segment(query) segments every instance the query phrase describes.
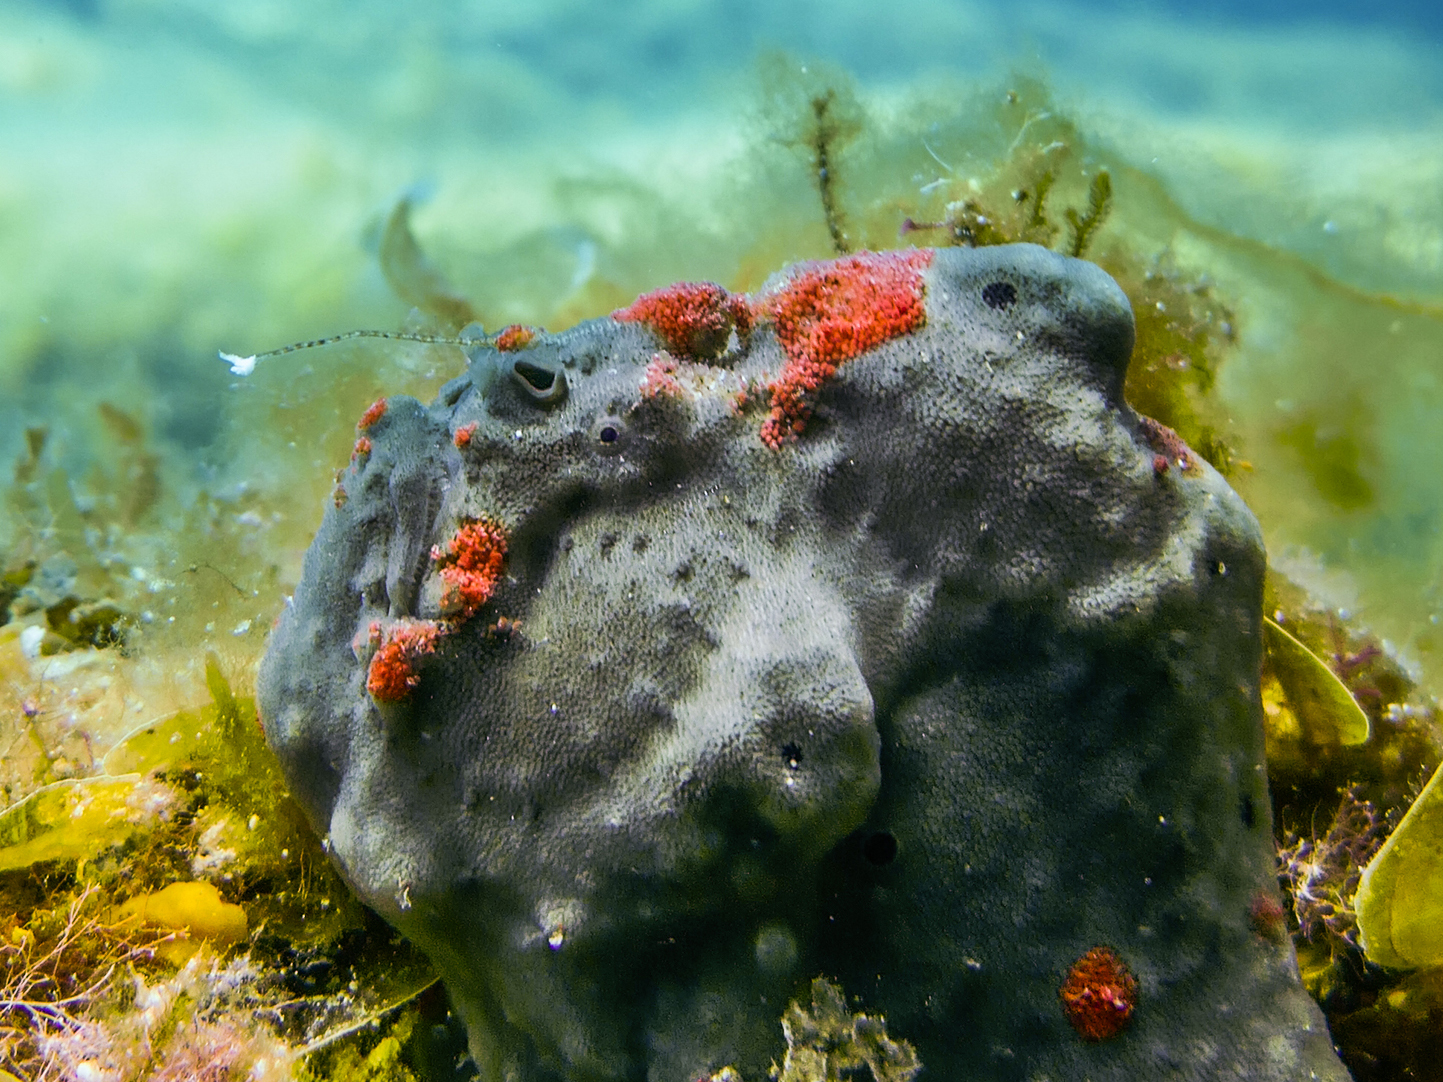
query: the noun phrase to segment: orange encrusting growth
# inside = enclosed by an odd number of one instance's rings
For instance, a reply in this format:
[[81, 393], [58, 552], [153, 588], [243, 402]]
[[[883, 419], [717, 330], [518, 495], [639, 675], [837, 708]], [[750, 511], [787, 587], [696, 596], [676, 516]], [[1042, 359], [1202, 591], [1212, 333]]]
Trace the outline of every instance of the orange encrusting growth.
[[761, 430], [761, 438], [769, 447], [778, 448], [802, 433], [812, 409], [805, 396], [819, 389], [841, 364], [889, 340], [916, 331], [926, 323], [923, 274], [935, 254], [929, 249], [875, 253], [865, 252], [828, 262], [808, 264], [778, 292], [762, 299], [757, 314], [771, 320], [787, 360], [780, 375], [770, 383], [771, 411]]
[[480, 519], [463, 524], [443, 549], [439, 546], [433, 546], [431, 557], [440, 566], [444, 589], [441, 601], [442, 609], [448, 614], [465, 619], [475, 614], [493, 595], [500, 578], [507, 549], [507, 535], [500, 524], [490, 519]]
[[677, 377], [679, 363], [675, 358], [663, 353], [654, 354], [644, 373], [644, 377], [641, 387], [641, 398], [652, 399], [659, 397], [682, 397], [683, 389]]
[[463, 449], [469, 445], [478, 427], [478, 422], [471, 422], [457, 428], [453, 436], [453, 443], [459, 449]]
[[1090, 950], [1071, 967], [1065, 982], [1059, 991], [1064, 1014], [1071, 1025], [1086, 1041], [1100, 1041], [1115, 1037], [1126, 1027], [1137, 1005], [1137, 980], [1111, 947], [1101, 946]]
[[499, 351], [506, 352], [524, 349], [535, 339], [537, 332], [534, 328], [519, 324], [512, 324], [502, 329], [495, 340], [495, 348]]
[[434, 652], [436, 641], [444, 633], [440, 625], [431, 621], [407, 621], [383, 630], [378, 621], [370, 625], [371, 640], [380, 646], [372, 656], [367, 670], [367, 690], [376, 702], [391, 703], [406, 699], [421, 680], [415, 663], [423, 656]]
[[362, 415], [357, 424], [358, 430], [364, 431], [372, 426], [384, 416], [387, 408], [387, 399], [383, 397], [371, 404]]
[[753, 314], [745, 296], [732, 294], [714, 282], [679, 283], [641, 296], [627, 308], [614, 311], [611, 316], [619, 322], [643, 322], [662, 340], [669, 352], [682, 357], [703, 358], [716, 356], [724, 352], [733, 327], [742, 338], [750, 332]]
[[[463, 523], [444, 547], [433, 546], [430, 557], [439, 565], [444, 586], [441, 605], [445, 620], [406, 620], [384, 627], [380, 621], [373, 621], [368, 628], [368, 642], [374, 650], [367, 669], [367, 690], [377, 703], [394, 703], [406, 699], [421, 681], [417, 663], [423, 656], [433, 653], [439, 641], [456, 630], [491, 598], [499, 581], [507, 548], [507, 537], [504, 528], [492, 519], [480, 519]], [[497, 621], [509, 631], [515, 622]]]
[[372, 449], [372, 443], [370, 439], [363, 435], [358, 438], [355, 442], [351, 458], [353, 462], [364, 457], [369, 455]]

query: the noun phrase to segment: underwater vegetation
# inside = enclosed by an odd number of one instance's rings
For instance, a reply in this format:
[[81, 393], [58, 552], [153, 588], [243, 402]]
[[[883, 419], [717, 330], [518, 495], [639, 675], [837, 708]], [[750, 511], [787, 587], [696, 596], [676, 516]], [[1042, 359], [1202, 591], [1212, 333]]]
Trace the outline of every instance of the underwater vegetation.
[[[0, 823], [1, 1070], [23, 1079], [290, 1078], [405, 1081], [454, 1076], [464, 1040], [427, 963], [354, 899], [283, 787], [246, 695], [260, 651], [340, 466], [361, 448], [354, 418], [391, 391], [427, 398], [464, 363], [453, 342], [472, 321], [506, 329], [503, 350], [525, 349], [536, 326], [561, 327], [620, 308], [674, 277], [713, 277], [736, 296], [787, 260], [910, 245], [981, 247], [1023, 240], [1098, 261], [1128, 292], [1138, 325], [1126, 396], [1234, 482], [1265, 521], [1312, 524], [1326, 536], [1333, 512], [1358, 515], [1388, 499], [1377, 396], [1342, 405], [1359, 372], [1326, 389], [1292, 368], [1270, 399], [1293, 398], [1289, 419], [1272, 432], [1219, 392], [1265, 309], [1288, 314], [1306, 351], [1334, 356], [1387, 337], [1416, 352], [1436, 333], [1437, 311], [1344, 288], [1292, 259], [1193, 222], [1148, 172], [1090, 142], [1038, 84], [1021, 79], [964, 107], [877, 118], [842, 77], [819, 68], [800, 79], [781, 61], [771, 76], [758, 186], [780, 195], [726, 207], [721, 228], [689, 206], [649, 208], [646, 191], [577, 181], [566, 197], [575, 220], [621, 218], [593, 273], [574, 288], [541, 265], [554, 240], [526, 236], [511, 251], [529, 285], [510, 290], [454, 245], [430, 235], [424, 252], [412, 231], [413, 203], [400, 199], [379, 228], [378, 267], [412, 314], [393, 343], [352, 340], [260, 362], [217, 420], [217, 439], [234, 457], [255, 456], [248, 482], [193, 486], [134, 404], [101, 402], [68, 447], [40, 420], [28, 430], [8, 488], [0, 585], [0, 691], [5, 711], [0, 764], [8, 809]], [[1309, 990], [1321, 1002], [1345, 1061], [1359, 1079], [1438, 1078], [1443, 1029], [1438, 787], [1425, 785], [1439, 762], [1434, 670], [1403, 663], [1385, 638], [1422, 652], [1430, 638], [1366, 625], [1286, 578], [1291, 563], [1271, 575], [1269, 653], [1263, 689], [1282, 907], [1256, 906], [1259, 935], [1292, 934]], [[911, 1078], [918, 1068], [906, 1041], [856, 1020], [835, 985], [819, 980], [776, 1024], [780, 1078]], [[469, 557], [450, 555], [459, 599], [486, 592], [474, 579]], [[683, 324], [696, 355], [709, 353], [706, 322]], [[1331, 323], [1308, 324], [1318, 296], [1338, 310]]]

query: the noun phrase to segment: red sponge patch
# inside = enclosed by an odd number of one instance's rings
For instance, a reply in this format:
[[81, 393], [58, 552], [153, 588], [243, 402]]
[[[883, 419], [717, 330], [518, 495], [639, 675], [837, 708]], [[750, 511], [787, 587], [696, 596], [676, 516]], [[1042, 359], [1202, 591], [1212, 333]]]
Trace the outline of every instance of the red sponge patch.
[[409, 621], [392, 626], [383, 632], [379, 623], [373, 623], [370, 629], [372, 640], [379, 643], [379, 649], [372, 655], [367, 674], [367, 690], [376, 702], [387, 703], [398, 702], [408, 697], [421, 680], [416, 664], [421, 657], [434, 652], [436, 642], [442, 633], [441, 626], [431, 621]]
[[443, 549], [439, 546], [432, 547], [431, 557], [441, 566], [441, 576], [445, 587], [441, 601], [442, 608], [447, 614], [465, 619], [473, 615], [493, 596], [503, 568], [507, 547], [507, 538], [504, 528], [494, 520], [481, 519], [463, 524]]
[[865, 252], [828, 262], [807, 265], [777, 293], [762, 299], [759, 313], [772, 321], [787, 361], [779, 377], [769, 384], [773, 408], [761, 431], [761, 439], [774, 449], [801, 434], [812, 409], [804, 396], [818, 389], [845, 362], [891, 339], [916, 331], [925, 324], [923, 273], [932, 261], [932, 249], [875, 253]]
[[715, 357], [724, 351], [733, 327], [743, 337], [749, 332], [752, 321], [750, 308], [744, 296], [730, 294], [718, 284], [708, 283], [679, 283], [641, 296], [631, 306], [613, 312], [613, 318], [622, 322], [643, 322], [664, 342], [668, 351], [678, 356], [696, 358]]
[[495, 343], [495, 347], [498, 351], [507, 352], [523, 349], [530, 345], [537, 335], [536, 329], [520, 324], [514, 324], [506, 327], [498, 334]]
[[387, 409], [387, 400], [383, 397], [372, 403], [365, 411], [357, 423], [358, 430], [365, 431], [379, 421], [384, 415]]
[[1138, 988], [1136, 979], [1122, 960], [1111, 948], [1103, 946], [1091, 949], [1071, 967], [1065, 983], [1059, 991], [1063, 1012], [1076, 1031], [1086, 1040], [1097, 1042], [1117, 1036], [1128, 1024], [1136, 1008]]

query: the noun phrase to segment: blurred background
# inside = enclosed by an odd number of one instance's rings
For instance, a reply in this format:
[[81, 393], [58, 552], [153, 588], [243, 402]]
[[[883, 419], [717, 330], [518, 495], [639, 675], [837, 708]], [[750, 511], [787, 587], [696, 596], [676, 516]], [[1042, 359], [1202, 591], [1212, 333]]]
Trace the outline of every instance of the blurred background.
[[1263, 519], [1274, 566], [1375, 633], [1435, 691], [1439, 686], [1443, 489], [1443, 13], [1436, 4], [1023, 2], [902, 0], [886, 7], [857, 1], [661, 0], [490, 2], [486, 0], [3, 0], [0, 4], [0, 458], [14, 474], [0, 529], [12, 622], [72, 597], [103, 609], [96, 637], [123, 626], [134, 715], [197, 692], [201, 646], [244, 671], [254, 663], [348, 453], [352, 420], [377, 393], [428, 395], [462, 364], [455, 349], [363, 341], [269, 359], [243, 379], [217, 359], [356, 328], [435, 330], [390, 287], [375, 257], [385, 217], [406, 194], [418, 244], [491, 330], [514, 321], [560, 329], [676, 279], [710, 279], [749, 290], [786, 261], [831, 254], [788, 96], [827, 81], [855, 101], [862, 132], [838, 157], [841, 201], [865, 244], [938, 243], [937, 236], [897, 237], [903, 218], [935, 221], [981, 190], [1044, 129], [1082, 171], [1111, 168], [1118, 194], [1096, 253], [1123, 250], [1210, 299], [1216, 368], [1202, 389], [1242, 490]]

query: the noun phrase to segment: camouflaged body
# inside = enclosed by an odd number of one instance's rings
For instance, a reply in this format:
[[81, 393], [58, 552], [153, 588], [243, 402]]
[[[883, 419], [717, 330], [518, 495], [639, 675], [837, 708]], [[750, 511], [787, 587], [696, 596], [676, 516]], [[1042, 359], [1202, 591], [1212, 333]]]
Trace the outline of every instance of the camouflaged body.
[[[765, 321], [710, 362], [680, 364], [672, 390], [643, 389], [661, 344], [646, 325], [600, 318], [506, 354], [482, 346], [431, 406], [392, 397], [307, 556], [301, 583], [273, 635], [259, 684], [264, 725], [295, 790], [357, 893], [430, 954], [467, 1023], [483, 1079], [692, 1081], [730, 1063], [755, 1080], [782, 1051], [778, 1016], [821, 972], [917, 1047], [932, 1079], [1345, 1079], [1319, 1013], [1300, 986], [1289, 940], [1251, 926], [1252, 900], [1276, 892], [1258, 688], [1263, 551], [1256, 520], [1219, 475], [1195, 457], [1169, 458], [1121, 396], [1134, 330], [1127, 298], [1101, 269], [1033, 246], [939, 250], [924, 276], [926, 326], [846, 362], [818, 393], [804, 434], [776, 450], [763, 443], [764, 385], [785, 360]], [[478, 517], [505, 525], [506, 572], [487, 608], [456, 628], [418, 666], [419, 684], [405, 702], [377, 704], [366, 691], [367, 629], [375, 622], [444, 616], [434, 548]], [[1117, 1037], [1087, 1042], [1064, 1017], [1058, 993], [1076, 960], [1107, 945], [1136, 976], [1136, 1011]]]

